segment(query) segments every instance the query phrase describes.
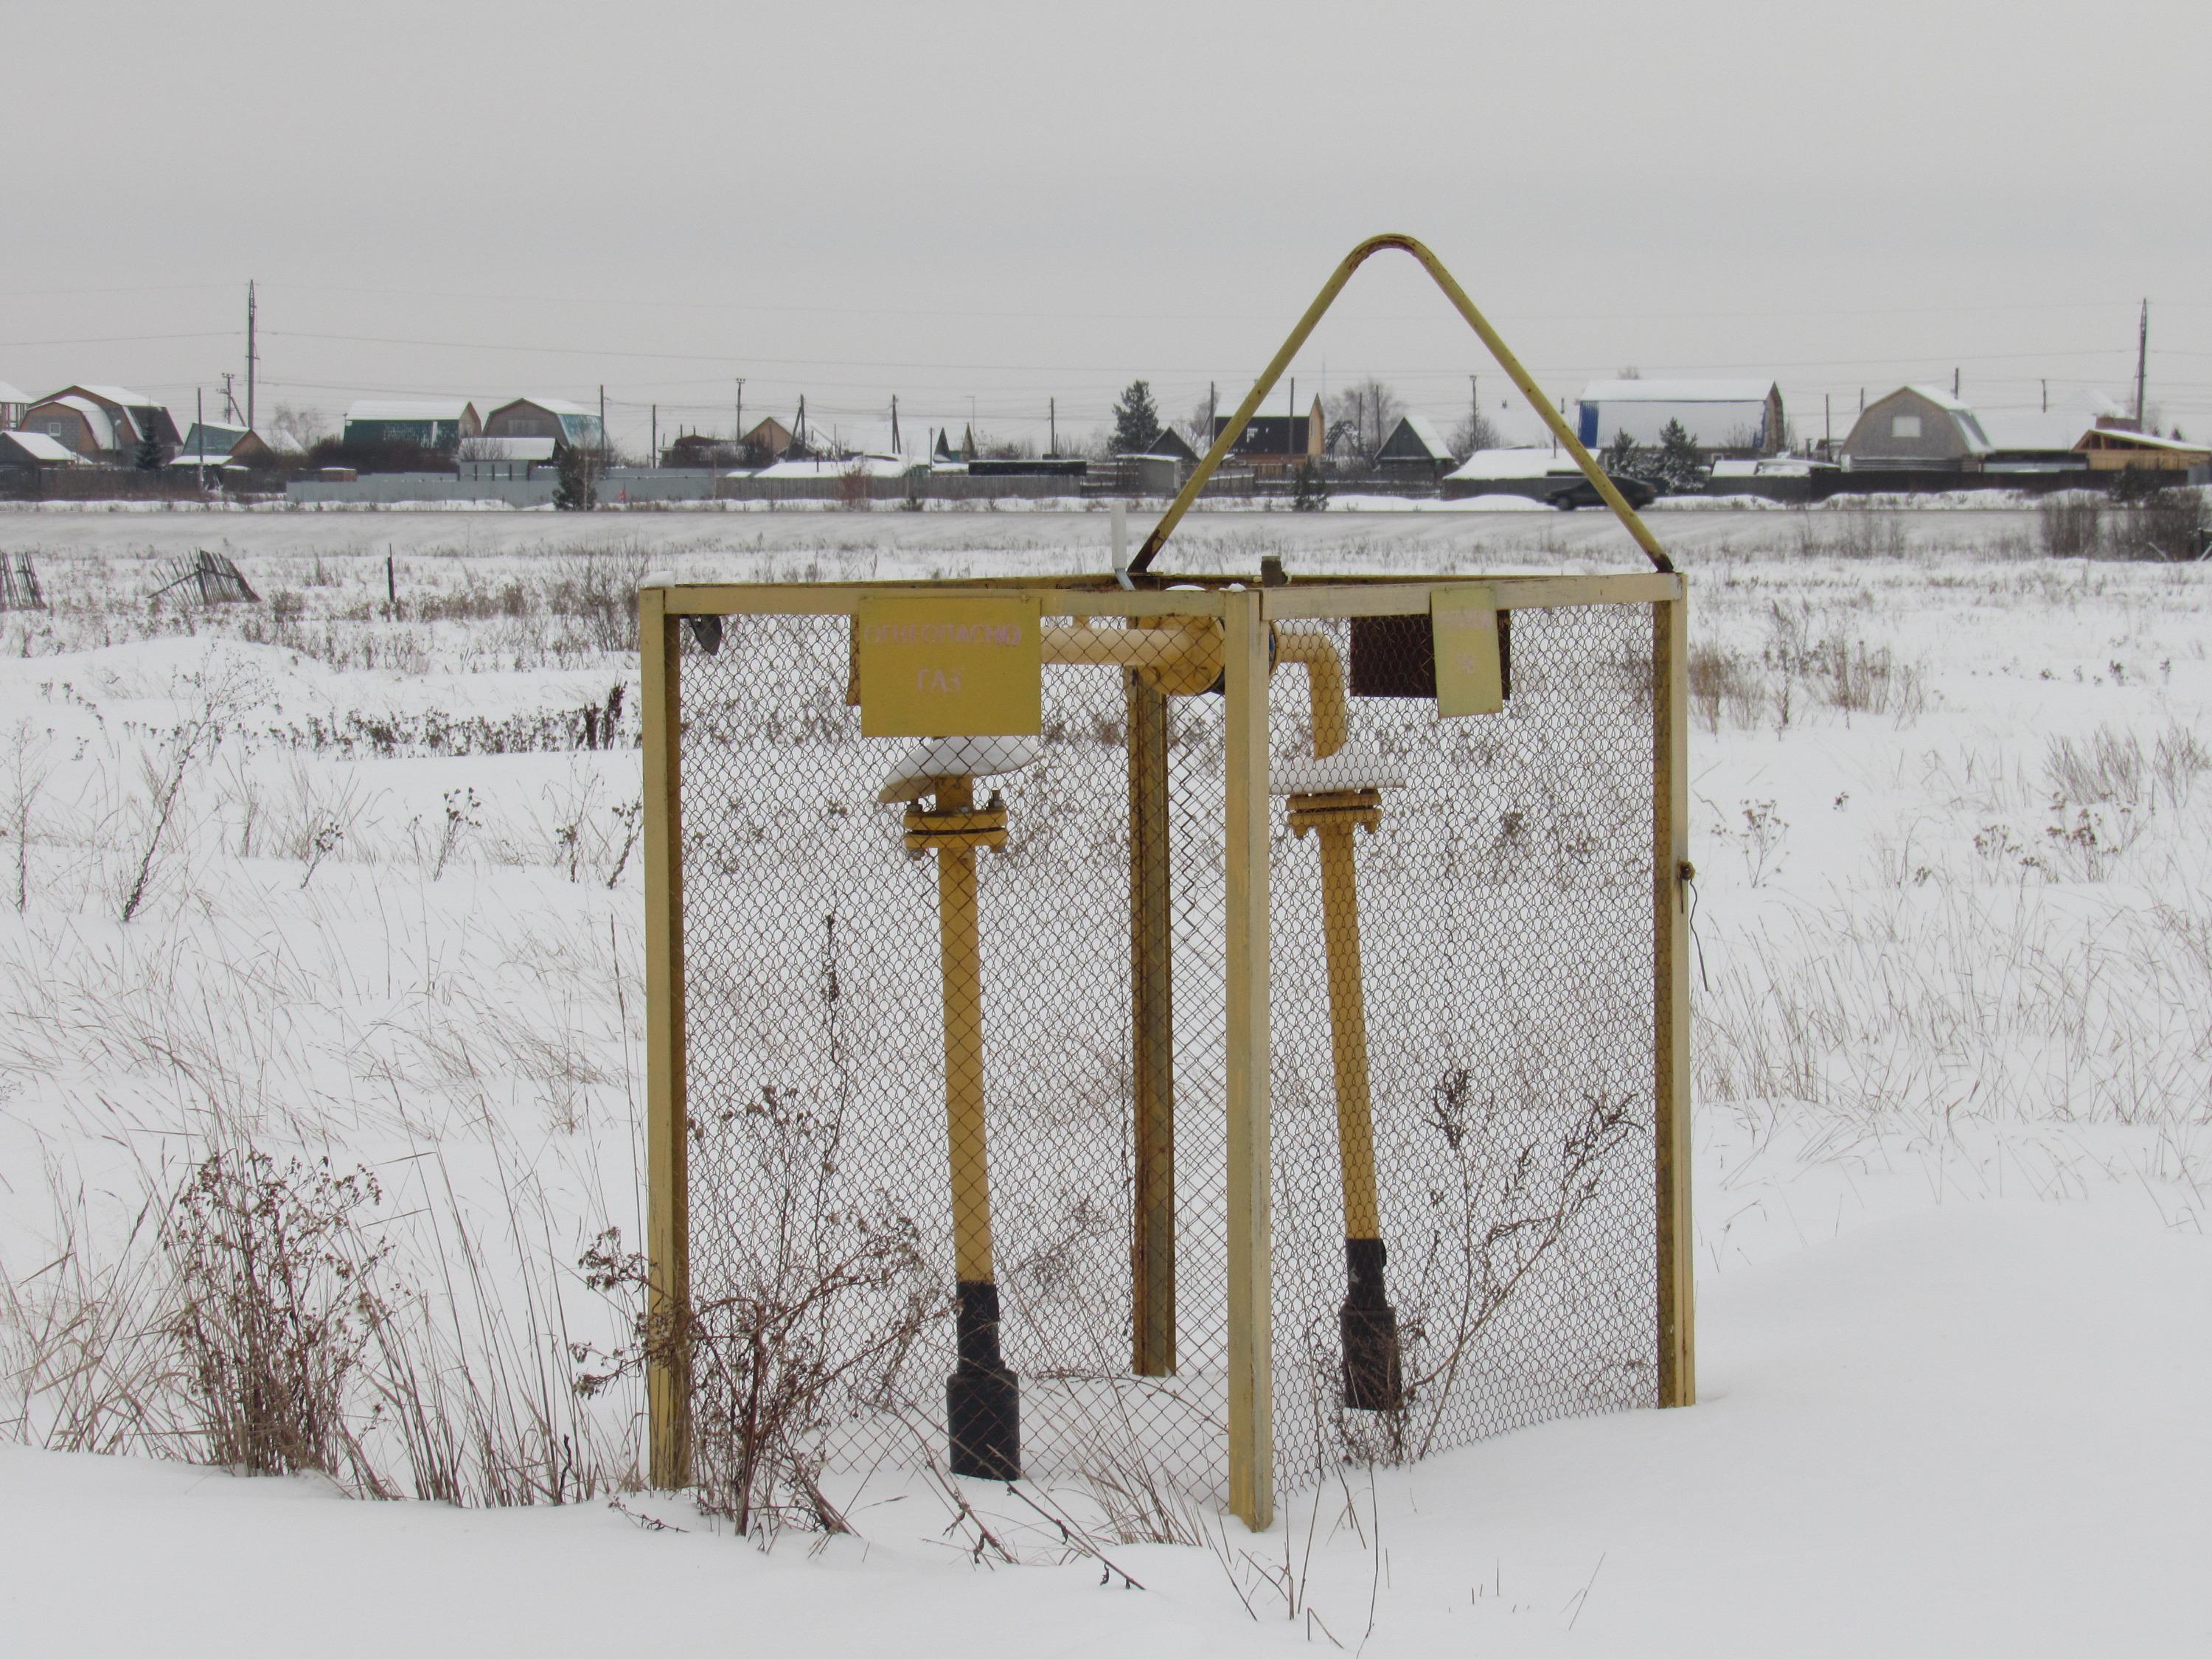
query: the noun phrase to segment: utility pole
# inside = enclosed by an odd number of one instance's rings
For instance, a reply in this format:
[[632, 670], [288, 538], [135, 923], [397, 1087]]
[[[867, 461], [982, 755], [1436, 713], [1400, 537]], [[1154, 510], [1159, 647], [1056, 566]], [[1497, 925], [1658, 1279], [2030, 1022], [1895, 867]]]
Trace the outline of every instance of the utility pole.
[[2048, 380], [2045, 377], [2041, 382], [2041, 404], [2043, 412], [2048, 413]]
[[1480, 425], [1479, 375], [1470, 374], [1470, 438], [1474, 436], [1475, 429]]
[[1048, 459], [1056, 457], [1057, 453], [1056, 427], [1056, 397], [1048, 398]]
[[608, 444], [606, 421], [605, 386], [602, 382], [599, 387], [599, 407], [601, 438], [600, 450], [603, 459], [607, 453]]
[[742, 445], [744, 435], [742, 422], [742, 394], [744, 377], [735, 377], [736, 395], [733, 410], [733, 429], [732, 446], [734, 449]]
[[1824, 452], [1832, 450], [1832, 395], [1824, 392]]
[[234, 373], [226, 371], [222, 374], [224, 384], [223, 392], [227, 420], [234, 424], [238, 421], [239, 411], [233, 388], [235, 377]]
[[204, 493], [205, 487], [204, 465], [205, 461], [205, 436], [203, 392], [195, 388], [196, 434], [198, 459], [196, 465], [196, 485]]
[[1296, 380], [1293, 374], [1289, 380], [1288, 414], [1286, 418], [1285, 452], [1286, 456], [1292, 453], [1291, 435], [1296, 418]]
[[890, 401], [891, 447], [894, 456], [902, 455], [896, 394], [892, 394]]
[[252, 430], [255, 425], [258, 353], [257, 338], [257, 298], [255, 283], [249, 279], [247, 316], [246, 382], [246, 425]]
[[650, 404], [651, 465], [659, 466], [659, 448], [658, 439], [657, 402]]
[[1961, 386], [1960, 368], [1954, 366], [1954, 377], [1953, 397], [1955, 401], [1960, 397]]
[[2138, 433], [2144, 429], [2148, 325], [2148, 301], [2146, 297], [2142, 303], [2139, 325], [2138, 356], [2135, 406], [2136, 425]]

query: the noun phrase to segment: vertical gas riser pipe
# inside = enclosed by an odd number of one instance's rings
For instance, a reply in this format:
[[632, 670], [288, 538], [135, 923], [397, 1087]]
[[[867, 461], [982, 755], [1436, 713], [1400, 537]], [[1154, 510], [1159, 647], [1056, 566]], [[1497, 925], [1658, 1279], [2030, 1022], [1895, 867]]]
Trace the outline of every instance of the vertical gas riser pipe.
[[1020, 1470], [1018, 1376], [1003, 1363], [999, 1339], [1000, 1310], [994, 1262], [985, 1104], [981, 971], [975, 856], [979, 848], [1004, 846], [1006, 816], [995, 794], [986, 810], [975, 810], [971, 779], [964, 776], [936, 780], [934, 811], [912, 807], [904, 817], [908, 848], [935, 850], [938, 860], [946, 1121], [956, 1270], [957, 1363], [947, 1382], [949, 1462], [954, 1474], [995, 1480], [1018, 1479]]
[[1319, 844], [1346, 1241], [1347, 1295], [1340, 1316], [1343, 1346], [1343, 1403], [1352, 1410], [1394, 1411], [1403, 1402], [1402, 1368], [1396, 1317], [1388, 1298], [1375, 1158], [1353, 839], [1359, 828], [1374, 833], [1380, 823], [1380, 791], [1366, 789], [1295, 795], [1289, 801], [1291, 828], [1300, 836], [1314, 831]]

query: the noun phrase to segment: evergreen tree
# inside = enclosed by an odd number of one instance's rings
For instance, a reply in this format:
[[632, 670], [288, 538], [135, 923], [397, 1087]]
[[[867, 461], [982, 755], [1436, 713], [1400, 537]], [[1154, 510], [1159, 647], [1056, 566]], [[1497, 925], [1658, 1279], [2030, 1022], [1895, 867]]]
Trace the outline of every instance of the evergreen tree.
[[1158, 412], [1147, 381], [1141, 379], [1131, 382], [1114, 407], [1113, 452], [1121, 454], [1146, 453], [1163, 429]]
[[1619, 477], [1636, 477], [1641, 476], [1642, 469], [1638, 447], [1630, 435], [1623, 428], [1601, 454], [1600, 459], [1602, 469], [1609, 476]]
[[1294, 475], [1294, 489], [1291, 504], [1294, 512], [1324, 511], [1329, 496], [1326, 480], [1310, 460], [1301, 462]]
[[149, 422], [136, 449], [133, 463], [137, 470], [150, 472], [161, 471], [167, 459], [165, 448], [156, 435], [154, 428]]
[[563, 445], [557, 458], [557, 483], [553, 501], [556, 510], [570, 511], [591, 510], [597, 506], [596, 486], [590, 454], [579, 445]]
[[1693, 493], [1701, 489], [1708, 471], [1697, 447], [1679, 420], [1670, 420], [1662, 432], [1659, 449], [1653, 466], [1651, 481], [1662, 495]]

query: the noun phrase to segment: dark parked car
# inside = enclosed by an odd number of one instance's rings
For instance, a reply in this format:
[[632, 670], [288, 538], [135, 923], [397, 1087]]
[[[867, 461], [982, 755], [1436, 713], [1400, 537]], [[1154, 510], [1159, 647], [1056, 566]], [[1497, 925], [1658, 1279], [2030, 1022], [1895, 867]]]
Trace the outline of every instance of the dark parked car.
[[[1603, 505], [1602, 501], [1595, 486], [1586, 478], [1578, 478], [1572, 483], [1550, 494], [1547, 498], [1553, 505], [1565, 510]], [[1639, 511], [1651, 503], [1657, 492], [1643, 480], [1607, 474], [1608, 477], [1632, 508]]]

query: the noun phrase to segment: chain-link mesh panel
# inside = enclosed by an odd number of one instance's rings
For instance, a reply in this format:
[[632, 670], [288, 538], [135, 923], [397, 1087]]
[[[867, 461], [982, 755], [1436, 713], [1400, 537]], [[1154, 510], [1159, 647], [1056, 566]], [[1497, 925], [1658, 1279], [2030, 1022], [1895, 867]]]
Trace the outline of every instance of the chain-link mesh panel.
[[[1341, 1458], [1408, 1459], [1544, 1419], [1656, 1403], [1652, 619], [1648, 605], [1513, 611], [1505, 642], [1510, 696], [1500, 714], [1438, 718], [1425, 617], [1397, 624], [1314, 622], [1284, 625], [1326, 642], [1352, 672], [1340, 749], [1317, 759], [1335, 737], [1304, 673], [1279, 667], [1271, 687], [1271, 761], [1276, 802], [1271, 851], [1273, 1303], [1278, 1484], [1292, 1490]], [[1360, 695], [1373, 686], [1424, 696]]]
[[[732, 1479], [763, 1388], [815, 1386], [807, 1430], [831, 1468], [908, 1458], [945, 1444], [948, 1376], [1010, 1369], [1018, 1381], [1019, 1462], [1026, 1474], [1152, 1474], [1200, 1494], [1225, 1492], [1223, 700], [1158, 689], [1209, 684], [1218, 668], [1218, 629], [1136, 630], [1103, 642], [1128, 658], [1048, 667], [1042, 743], [981, 739], [956, 757], [906, 741], [863, 738], [848, 691], [845, 617], [730, 617], [712, 655], [686, 633], [681, 670], [683, 848], [696, 1476], [704, 1483]], [[951, 1398], [988, 1440], [996, 1389], [988, 1380]], [[766, 1328], [781, 1346], [772, 1364], [756, 1364], [750, 1336]], [[933, 769], [973, 768], [968, 787], [932, 788]], [[885, 785], [903, 773], [911, 805], [878, 804]], [[1133, 887], [1132, 817], [1142, 848], [1144, 891]]]
[[[1075, 625], [1048, 610], [1042, 737], [940, 745], [860, 737], [845, 616], [729, 616], [711, 653], [682, 629], [680, 773], [695, 1472], [702, 1486], [738, 1486], [763, 1425], [836, 1469], [945, 1455], [980, 1473], [1015, 1448], [1024, 1474], [1153, 1481], [1220, 1499], [1227, 1494], [1224, 732], [1218, 625], [1194, 618]], [[1357, 662], [1348, 623], [1285, 623], [1272, 691], [1272, 921], [1274, 1416], [1279, 1483], [1293, 1489], [1343, 1455], [1412, 1456], [1550, 1416], [1653, 1402], [1651, 612], [1621, 605], [1516, 612], [1507, 712], [1443, 721], [1427, 696], [1352, 695], [1316, 721], [1313, 685]], [[1413, 649], [1420, 626], [1384, 637], [1382, 653]]]

